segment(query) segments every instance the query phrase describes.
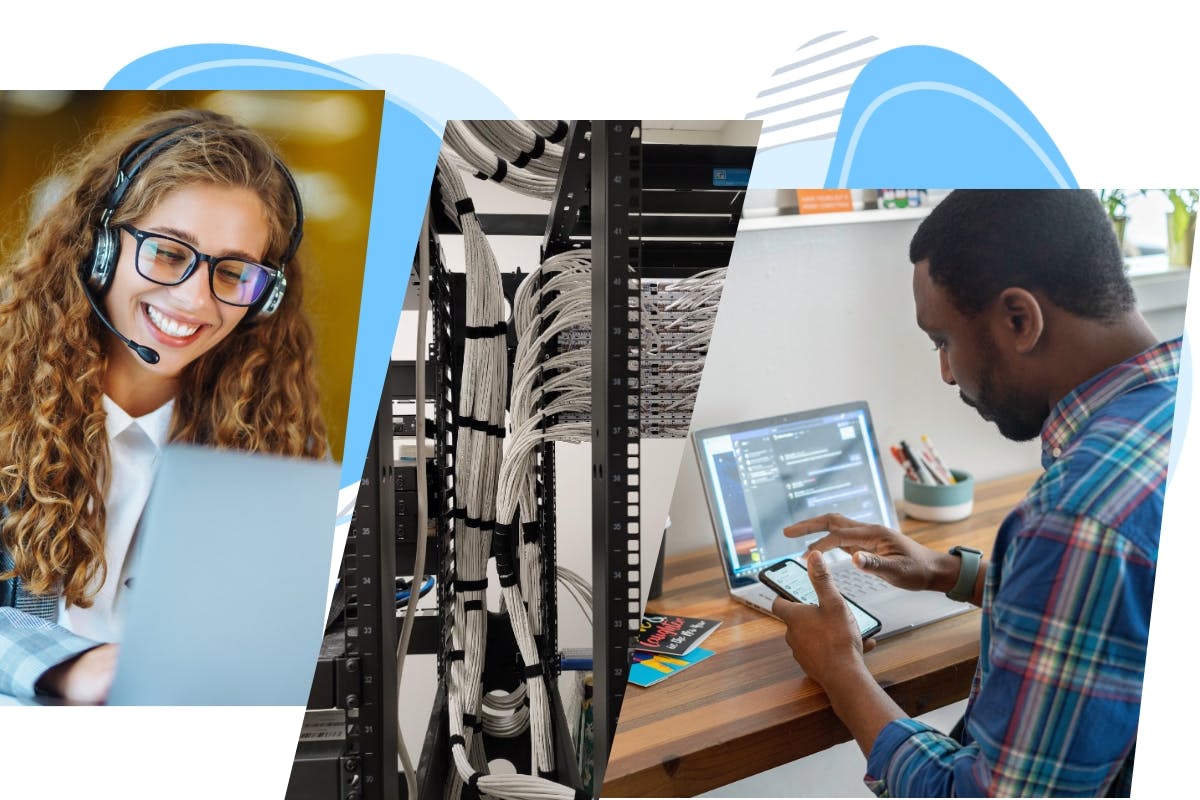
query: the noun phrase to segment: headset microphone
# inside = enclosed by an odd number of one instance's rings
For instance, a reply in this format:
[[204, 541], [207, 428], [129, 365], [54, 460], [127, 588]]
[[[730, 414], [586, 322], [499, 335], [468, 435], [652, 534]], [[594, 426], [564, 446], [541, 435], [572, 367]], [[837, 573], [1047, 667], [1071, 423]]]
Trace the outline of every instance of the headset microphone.
[[91, 291], [85, 287], [84, 292], [93, 310], [103, 325], [132, 350], [147, 364], [157, 364], [160, 359], [159, 353], [155, 350], [135, 342], [116, 329], [93, 297]]

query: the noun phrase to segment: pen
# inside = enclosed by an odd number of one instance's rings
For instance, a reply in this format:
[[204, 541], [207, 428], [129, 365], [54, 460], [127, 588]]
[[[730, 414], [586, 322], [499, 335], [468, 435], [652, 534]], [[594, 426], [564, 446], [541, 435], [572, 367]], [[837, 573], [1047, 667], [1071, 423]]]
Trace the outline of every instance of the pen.
[[921, 439], [928, 451], [944, 474], [949, 484], [953, 484], [957, 482], [953, 475], [927, 435], [922, 435]]
[[942, 471], [936, 463], [935, 459], [929, 454], [927, 450], [922, 450], [918, 452], [923, 465], [934, 479], [938, 485], [945, 485], [948, 483]]
[[899, 444], [900, 449], [911, 463], [918, 477], [918, 482], [929, 484], [936, 484], [937, 481], [927, 474], [926, 470], [915, 456], [905, 441], [901, 440]]
[[901, 466], [904, 471], [907, 478], [912, 481], [916, 482], [920, 482], [920, 478], [898, 447], [893, 445], [890, 449], [891, 454]]

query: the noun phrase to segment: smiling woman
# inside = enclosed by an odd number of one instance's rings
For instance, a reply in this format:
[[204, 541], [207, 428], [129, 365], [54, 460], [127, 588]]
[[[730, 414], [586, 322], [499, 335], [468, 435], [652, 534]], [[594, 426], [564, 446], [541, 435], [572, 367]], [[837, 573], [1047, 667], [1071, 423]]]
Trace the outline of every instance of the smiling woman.
[[303, 274], [295, 257], [304, 222], [299, 192], [287, 168], [265, 139], [223, 115], [206, 110], [160, 112], [85, 149], [63, 173], [61, 198], [32, 224], [22, 247], [0, 272], [0, 652], [0, 692], [21, 695], [48, 693], [84, 701], [103, 701], [112, 677], [130, 549], [162, 445], [170, 441], [312, 458], [326, 456], [326, 441], [313, 367], [314, 339], [301, 305]]
[[[187, 365], [225, 339], [245, 317], [249, 306], [261, 298], [268, 281], [276, 280], [276, 270], [260, 265], [267, 248], [269, 228], [263, 204], [252, 190], [240, 187], [199, 184], [174, 189], [139, 223], [145, 230], [126, 224], [121, 225], [121, 255], [111, 289], [103, 302], [112, 325], [129, 336], [158, 343], [160, 359], [148, 364], [131, 349], [115, 348], [105, 378], [107, 394], [134, 414], [133, 405], [156, 408], [176, 393], [179, 375]], [[188, 241], [221, 252], [222, 256], [201, 255]]]

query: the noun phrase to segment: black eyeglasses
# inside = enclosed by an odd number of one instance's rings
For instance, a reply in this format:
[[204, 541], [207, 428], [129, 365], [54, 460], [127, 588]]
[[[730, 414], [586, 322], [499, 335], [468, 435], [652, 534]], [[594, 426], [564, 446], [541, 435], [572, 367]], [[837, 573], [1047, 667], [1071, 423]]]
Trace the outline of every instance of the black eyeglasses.
[[202, 253], [187, 243], [166, 235], [142, 231], [127, 223], [118, 226], [133, 237], [137, 244], [134, 263], [139, 275], [157, 284], [168, 286], [178, 285], [188, 280], [202, 261], [209, 265], [209, 283], [213, 296], [226, 304], [242, 307], [255, 305], [278, 276], [278, 270], [254, 262], [232, 257], [218, 257]]

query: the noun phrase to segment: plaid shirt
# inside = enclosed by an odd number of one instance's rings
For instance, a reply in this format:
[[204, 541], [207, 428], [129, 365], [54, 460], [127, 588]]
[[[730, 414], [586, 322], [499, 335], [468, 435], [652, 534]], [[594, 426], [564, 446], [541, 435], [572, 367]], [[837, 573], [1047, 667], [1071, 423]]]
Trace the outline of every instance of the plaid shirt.
[[[21, 697], [34, 697], [36, 683], [47, 670], [100, 644], [72, 633], [55, 623], [59, 604], [58, 595], [38, 596], [26, 592], [18, 577], [0, 583], [0, 693]], [[0, 573], [10, 570], [13, 566], [9, 554], [0, 547]]]
[[879, 796], [1128, 796], [1137, 727], [1173, 419], [1181, 340], [1157, 346], [1090, 379], [1068, 395], [1053, 410], [1042, 431], [1044, 473], [1000, 527], [985, 584], [982, 607], [981, 655], [964, 717], [961, 742], [908, 718], [888, 723], [877, 738], [868, 759], [866, 783]]

